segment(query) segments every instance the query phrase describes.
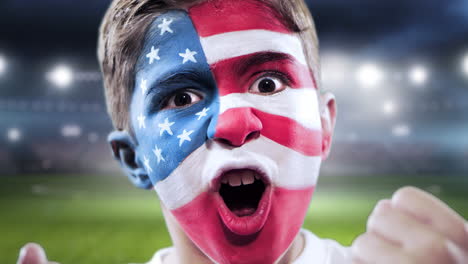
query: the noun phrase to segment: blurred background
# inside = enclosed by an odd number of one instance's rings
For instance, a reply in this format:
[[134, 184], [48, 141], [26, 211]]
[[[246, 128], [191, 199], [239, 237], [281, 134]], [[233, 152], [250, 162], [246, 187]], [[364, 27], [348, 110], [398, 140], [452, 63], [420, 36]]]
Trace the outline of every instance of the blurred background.
[[[66, 263], [114, 263], [145, 262], [157, 248], [171, 245], [154, 193], [135, 190], [127, 181], [111, 157], [105, 138], [112, 128], [105, 108], [101, 78], [96, 58], [96, 42], [99, 23], [110, 1], [70, 0], [2, 0], [0, 4], [2, 15], [0, 19], [0, 229], [0, 263], [14, 263], [19, 248], [28, 241], [34, 240], [44, 245], [53, 259]], [[321, 236], [334, 238], [347, 245], [364, 230], [366, 217], [377, 200], [388, 196], [400, 186], [412, 184], [431, 192], [440, 197], [464, 216], [468, 215], [468, 1], [406, 0], [384, 1], [362, 0], [313, 0], [308, 2], [315, 19], [321, 43], [322, 65], [322, 85], [336, 95], [339, 113], [331, 157], [323, 165], [319, 187], [304, 226]]]

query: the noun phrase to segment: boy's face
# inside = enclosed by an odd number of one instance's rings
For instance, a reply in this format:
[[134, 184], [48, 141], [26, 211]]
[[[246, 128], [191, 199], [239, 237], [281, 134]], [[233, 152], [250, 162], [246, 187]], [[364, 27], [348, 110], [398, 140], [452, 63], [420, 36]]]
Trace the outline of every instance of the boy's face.
[[217, 263], [272, 263], [287, 250], [302, 225], [317, 179], [323, 151], [323, 133], [319, 111], [316, 83], [307, 66], [300, 39], [286, 28], [275, 13], [255, 1], [224, 0], [204, 2], [185, 11], [177, 10], [166, 12], [155, 19], [149, 28], [136, 69], [136, 83], [131, 103], [131, 122], [138, 144], [135, 148], [137, 164], [145, 170], [164, 205], [169, 209], [187, 235], [206, 254]]

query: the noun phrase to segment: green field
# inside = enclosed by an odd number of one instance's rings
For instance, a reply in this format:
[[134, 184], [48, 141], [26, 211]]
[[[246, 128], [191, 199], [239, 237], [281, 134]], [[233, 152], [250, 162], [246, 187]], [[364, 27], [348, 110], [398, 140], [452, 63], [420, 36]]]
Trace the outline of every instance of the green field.
[[[32, 176], [0, 177], [0, 263], [15, 263], [20, 247], [30, 240], [43, 244], [51, 259], [67, 264], [117, 263], [144, 262], [148, 260], [156, 249], [169, 246], [170, 242], [156, 196], [153, 192], [137, 190], [123, 177], [114, 177], [98, 175], [88, 176], [65, 175], [57, 176]], [[398, 187], [410, 184], [429, 190], [441, 198], [468, 219], [468, 177], [423, 177], [381, 176], [379, 177], [322, 177], [305, 223], [305, 228], [312, 230], [321, 237], [333, 238], [346, 245], [350, 244], [354, 237], [364, 231], [366, 218], [377, 201], [382, 198], [389, 197]]]

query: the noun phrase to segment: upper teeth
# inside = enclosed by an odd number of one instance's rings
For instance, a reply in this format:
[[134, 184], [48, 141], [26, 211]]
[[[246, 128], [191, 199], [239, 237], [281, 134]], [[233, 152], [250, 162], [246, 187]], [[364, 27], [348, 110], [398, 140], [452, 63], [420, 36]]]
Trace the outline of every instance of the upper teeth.
[[257, 179], [258, 177], [254, 171], [248, 170], [244, 170], [240, 171], [232, 171], [225, 174], [222, 179], [222, 183], [227, 184], [231, 186], [241, 186], [242, 184], [246, 185], [254, 183], [256, 177]]

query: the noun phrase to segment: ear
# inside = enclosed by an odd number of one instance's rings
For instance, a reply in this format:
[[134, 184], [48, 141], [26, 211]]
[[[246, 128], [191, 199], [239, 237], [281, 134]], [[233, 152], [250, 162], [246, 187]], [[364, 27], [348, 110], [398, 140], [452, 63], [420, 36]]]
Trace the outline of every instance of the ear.
[[122, 168], [127, 175], [129, 179], [133, 184], [139, 188], [146, 189], [150, 189], [153, 187], [150, 179], [146, 171], [140, 164], [142, 163], [138, 161], [135, 149], [136, 149], [136, 145], [132, 137], [125, 131], [112, 131], [108, 137], [108, 141], [111, 147], [114, 158], [119, 161]]
[[321, 114], [322, 132], [322, 160], [327, 159], [331, 149], [333, 135], [336, 121], [336, 117], [337, 111], [335, 98], [333, 94], [329, 92], [326, 92], [320, 95], [321, 105], [320, 116]]

